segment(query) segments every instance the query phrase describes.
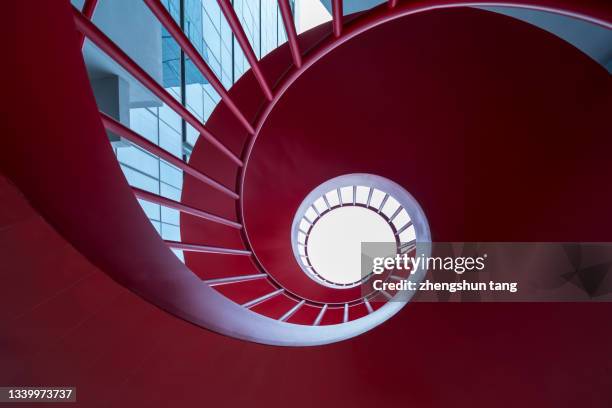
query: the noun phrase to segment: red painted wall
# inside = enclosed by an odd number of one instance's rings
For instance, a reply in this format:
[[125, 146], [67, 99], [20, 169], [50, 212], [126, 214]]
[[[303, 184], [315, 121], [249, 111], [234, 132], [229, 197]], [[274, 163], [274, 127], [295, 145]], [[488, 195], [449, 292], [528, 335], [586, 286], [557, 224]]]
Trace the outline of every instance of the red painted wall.
[[[609, 127], [604, 121], [611, 106], [610, 76], [581, 53], [551, 36], [523, 24], [482, 12], [460, 10], [409, 18], [380, 28], [337, 50], [298, 82], [271, 117], [254, 157], [253, 166], [247, 182], [247, 224], [278, 219], [267, 231], [254, 230], [255, 236], [280, 242], [287, 219], [306, 191], [333, 173], [370, 170], [404, 183], [425, 208], [436, 240], [610, 240]], [[387, 404], [424, 407], [471, 406], [609, 407], [612, 401], [611, 305], [607, 304], [413, 304], [375, 330], [343, 343], [313, 348], [276, 348], [247, 343], [219, 336], [175, 318], [135, 296], [94, 267], [45, 222], [6, 178], [0, 180], [0, 385], [75, 385], [80, 406], [295, 406], [376, 406]], [[256, 210], [264, 198], [260, 186], [284, 200], [275, 218]], [[53, 138], [52, 126], [41, 133], [20, 134], [14, 126], [3, 137]], [[44, 44], [45, 26], [32, 26], [31, 36]], [[39, 12], [53, 23], [54, 8], [41, 3]], [[69, 75], [58, 77], [67, 89], [75, 90], [84, 83], [69, 83]], [[36, 60], [20, 53], [19, 63], [34, 64]], [[401, 148], [388, 150], [383, 141], [396, 141]], [[275, 166], [264, 167], [263, 160], [272, 153]], [[285, 194], [284, 185], [298, 181], [295, 189]], [[27, 106], [11, 106], [25, 118]], [[308, 171], [288, 166], [293, 158]], [[56, 95], [67, 106], [78, 103]], [[384, 52], [387, 43], [395, 53]]]

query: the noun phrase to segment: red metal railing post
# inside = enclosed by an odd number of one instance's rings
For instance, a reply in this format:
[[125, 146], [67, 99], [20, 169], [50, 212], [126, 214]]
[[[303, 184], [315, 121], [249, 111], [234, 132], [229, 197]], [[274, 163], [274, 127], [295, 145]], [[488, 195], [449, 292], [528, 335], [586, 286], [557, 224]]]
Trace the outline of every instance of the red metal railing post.
[[[98, 0], [85, 0], [82, 11], [83, 16], [89, 20], [91, 20], [96, 7], [98, 2]], [[84, 45], [85, 37], [85, 35], [81, 34], [80, 41], [80, 48], [82, 49]]]
[[241, 24], [230, 1], [226, 0], [217, 0], [218, 3], [229, 25], [243, 51], [262, 90], [267, 99], [271, 101], [273, 98], [272, 92], [262, 72], [258, 61]]
[[88, 20], [75, 8], [73, 8], [73, 14], [76, 28], [87, 37], [98, 47], [126, 70], [173, 110], [198, 131], [210, 143], [218, 149], [240, 167], [243, 165], [241, 159], [214, 137], [201, 121], [200, 121], [156, 81], [137, 64], [99, 29], [93, 23]]
[[286, 32], [293, 60], [296, 67], [300, 68], [302, 64], [302, 59], [297, 39], [297, 35], [291, 9], [288, 0], [279, 0], [278, 2]]
[[146, 201], [161, 205], [165, 207], [171, 208], [196, 217], [219, 224], [231, 227], [237, 229], [241, 229], [242, 225], [233, 221], [187, 205], [177, 201], [134, 187], [132, 189], [137, 197]]
[[215, 180], [205, 175], [191, 166], [164, 149], [146, 139], [124, 125], [102, 112], [100, 112], [103, 125], [107, 130], [114, 133], [171, 164], [200, 181], [234, 199], [238, 199], [239, 195]]
[[229, 255], [249, 256], [252, 254], [251, 251], [245, 250], [224, 248], [198, 244], [179, 242], [175, 241], [165, 240], [166, 245], [171, 248], [187, 251], [218, 254]]
[[333, 19], [332, 23], [333, 25], [333, 32], [335, 37], [339, 37], [342, 33], [343, 17], [343, 4], [342, 0], [332, 0], [332, 11]]
[[225, 103], [229, 109], [249, 132], [250, 134], [254, 134], [254, 128], [239, 109], [229, 95], [227, 91], [221, 82], [175, 21], [163, 5], [159, 0], [144, 0], [145, 3], [182, 49], [209, 82]]

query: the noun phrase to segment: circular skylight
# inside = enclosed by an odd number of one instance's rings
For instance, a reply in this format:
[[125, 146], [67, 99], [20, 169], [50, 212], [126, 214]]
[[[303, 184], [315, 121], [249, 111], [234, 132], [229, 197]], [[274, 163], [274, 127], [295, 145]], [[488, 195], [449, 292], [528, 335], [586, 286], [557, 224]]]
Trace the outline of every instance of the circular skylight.
[[351, 285], [361, 280], [361, 260], [360, 255], [362, 242], [395, 242], [394, 232], [385, 219], [376, 212], [364, 207], [351, 205], [337, 208], [320, 217], [312, 227], [309, 234], [306, 248], [308, 255], [307, 261], [315, 272], [325, 281], [343, 285]]
[[350, 288], [358, 285], [371, 276], [361, 271], [362, 243], [380, 242], [393, 244], [399, 254], [415, 246], [417, 241], [429, 241], [429, 229], [423, 211], [411, 195], [399, 185], [385, 178], [368, 174], [349, 174], [332, 179], [315, 188], [304, 200], [295, 215], [292, 227], [292, 244], [295, 257], [304, 272], [312, 279], [325, 286], [337, 288]]

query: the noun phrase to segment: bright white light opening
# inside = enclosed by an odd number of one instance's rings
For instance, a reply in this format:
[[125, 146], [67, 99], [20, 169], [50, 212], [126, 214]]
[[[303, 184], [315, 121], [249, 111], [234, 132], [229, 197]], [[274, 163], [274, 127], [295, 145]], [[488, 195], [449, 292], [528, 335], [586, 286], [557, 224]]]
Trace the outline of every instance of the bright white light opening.
[[292, 225], [291, 238], [294, 255], [301, 268], [308, 276], [322, 285], [337, 288], [347, 288], [357, 286], [370, 276], [362, 276], [361, 267], [361, 243], [366, 242], [377, 242], [396, 243], [398, 253], [403, 253], [414, 247], [417, 242], [430, 242], [430, 237], [428, 223], [422, 210], [414, 198], [400, 186], [390, 180], [370, 174], [349, 174], [331, 179], [314, 189], [304, 200], [297, 211]]
[[299, 34], [319, 25], [332, 19], [331, 15], [323, 5], [320, 0], [296, 0], [295, 5], [295, 16], [297, 33]]
[[307, 243], [308, 261], [317, 274], [327, 281], [341, 285], [351, 285], [361, 280], [361, 242], [394, 242], [396, 239], [393, 231], [385, 219], [376, 212], [366, 208], [352, 205], [334, 209], [319, 218], [310, 231]]

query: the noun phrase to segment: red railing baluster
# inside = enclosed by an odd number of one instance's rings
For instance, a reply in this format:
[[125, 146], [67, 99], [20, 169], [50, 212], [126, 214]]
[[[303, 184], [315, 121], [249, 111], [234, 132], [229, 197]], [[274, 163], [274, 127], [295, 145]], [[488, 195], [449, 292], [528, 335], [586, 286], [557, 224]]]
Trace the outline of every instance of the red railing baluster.
[[251, 135], [255, 133], [253, 127], [236, 105], [221, 82], [182, 30], [159, 0], [144, 0], [145, 3], [182, 49], [204, 76], [219, 95], [228, 108], [236, 117]]
[[332, 14], [333, 19], [332, 23], [333, 27], [333, 32], [335, 37], [339, 37], [342, 33], [343, 17], [343, 4], [342, 0], [332, 0]]
[[205, 175], [169, 152], [148, 140], [106, 114], [100, 111], [100, 113], [103, 125], [107, 130], [114, 133], [147, 151], [152, 154], [166, 161], [202, 182], [234, 199], [238, 199], [239, 195], [215, 180]]
[[215, 138], [205, 126], [199, 120], [137, 64], [99, 29], [82, 15], [76, 8], [73, 8], [73, 14], [76, 28], [94, 43], [98, 47], [126, 70], [193, 127], [210, 143], [239, 166], [243, 165], [242, 161], [230, 150]]
[[302, 59], [299, 46], [297, 39], [297, 35], [295, 26], [290, 6], [288, 0], [278, 0], [278, 2], [282, 16], [289, 44], [291, 53], [294, 63], [297, 68], [300, 68], [302, 64]]
[[165, 242], [169, 248], [187, 251], [196, 252], [216, 254], [230, 255], [249, 256], [252, 254], [251, 251], [245, 250], [233, 249], [204, 245], [187, 243], [167, 240], [163, 241]]
[[284, 292], [284, 289], [279, 289], [272, 292], [242, 304], [242, 306], [246, 308], [250, 308], [255, 306], [268, 300]]
[[243, 51], [256, 78], [266, 98], [271, 101], [274, 98], [272, 92], [262, 72], [258, 61], [246, 35], [246, 34], [232, 5], [229, 0], [217, 0], [218, 3], [230, 27]]
[[256, 280], [266, 278], [268, 275], [264, 273], [259, 273], [261, 274], [257, 274], [238, 276], [212, 279], [204, 280], [205, 283], [212, 287], [217, 286], [236, 283], [241, 283], [253, 280]]
[[210, 213], [204, 211], [184, 204], [180, 202], [140, 189], [132, 187], [132, 189], [137, 197], [146, 201], [154, 203], [173, 209], [216, 223], [232, 227], [232, 228], [241, 229], [242, 225], [238, 223]]
[[[82, 12], [83, 16], [89, 20], [91, 20], [96, 7], [98, 2], [98, 0], [85, 0], [82, 10]], [[80, 48], [84, 47], [85, 35], [81, 34], [80, 41]]]

